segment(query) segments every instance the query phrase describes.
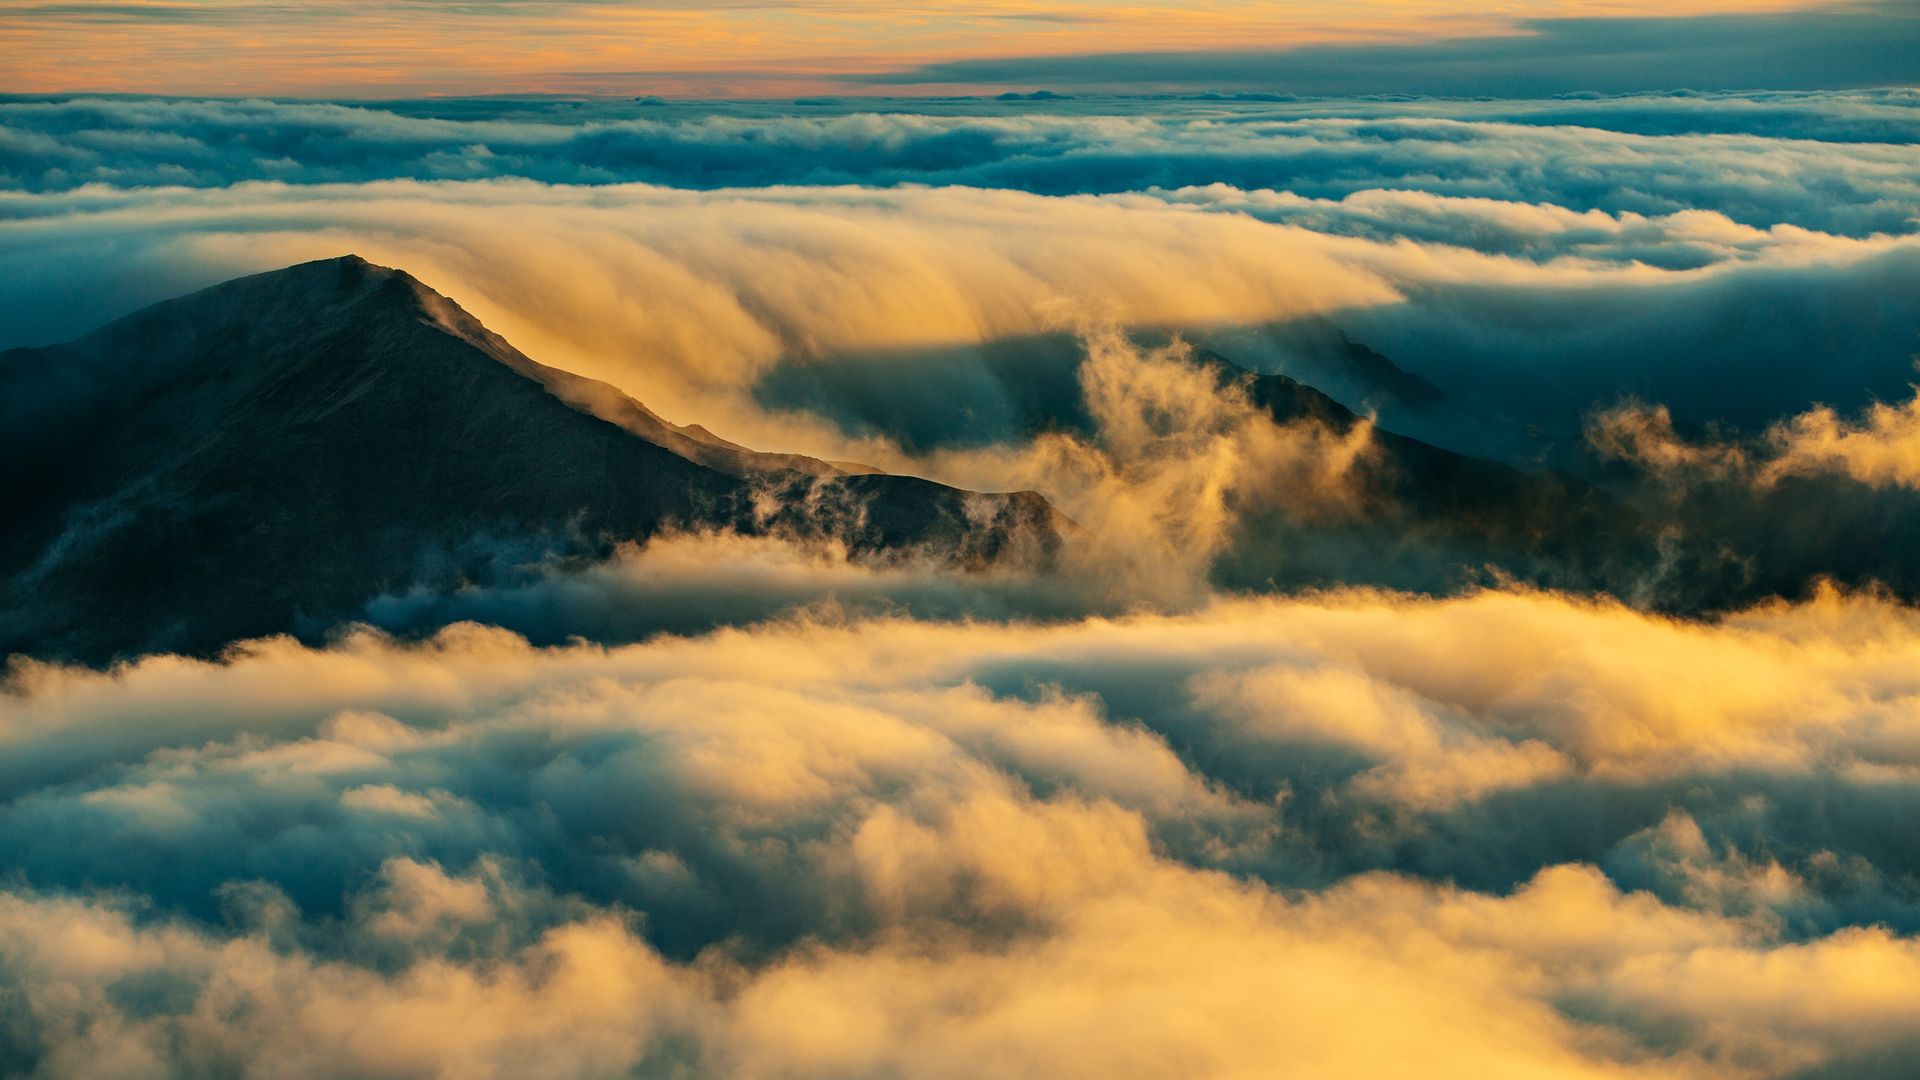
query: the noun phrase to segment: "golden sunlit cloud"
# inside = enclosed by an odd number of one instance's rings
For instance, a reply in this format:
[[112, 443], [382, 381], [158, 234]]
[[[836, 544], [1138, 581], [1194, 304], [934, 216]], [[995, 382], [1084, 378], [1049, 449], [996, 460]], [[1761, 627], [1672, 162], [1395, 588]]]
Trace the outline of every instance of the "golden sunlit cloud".
[[[1588, 863], [1554, 862], [1525, 872], [1502, 894], [1371, 871], [1306, 894], [1227, 870], [1312, 835], [1328, 806], [1384, 806], [1367, 827], [1390, 841], [1424, 834], [1417, 816], [1516, 793], [1540, 807], [1678, 780], [1688, 799], [1737, 770], [1762, 768], [1766, 789], [1832, 783], [1836, 804], [1909, 788], [1920, 762], [1914, 710], [1917, 613], [1876, 599], [1833, 594], [1693, 625], [1547, 594], [1491, 593], [1438, 602], [1359, 590], [1303, 599], [1224, 601], [1192, 614], [1019, 625], [799, 619], [624, 647], [532, 648], [506, 632], [465, 624], [415, 646], [361, 634], [323, 651], [276, 639], [248, 644], [218, 664], [162, 656], [110, 672], [26, 666], [0, 705], [0, 740], [11, 760], [86, 771], [84, 783], [41, 786], [9, 807], [10, 824], [103, 835], [298, 882], [284, 861], [316, 830], [365, 869], [325, 933], [302, 934], [298, 903], [269, 879], [225, 886], [226, 927], [139, 916], [114, 894], [0, 891], [0, 980], [30, 973], [19, 993], [53, 1072], [111, 1059], [121, 1072], [270, 1062], [290, 1076], [430, 1071], [502, 1077], [527, 1060], [569, 1076], [615, 1075], [674, 1059], [699, 1076], [1258, 1075], [1276, 1069], [1334, 1076], [1784, 1077], [1900, 1052], [1911, 1044], [1920, 953], [1913, 936], [1870, 927], [1799, 941], [1784, 930], [1821, 856], [1798, 867], [1716, 846], [1687, 811], [1595, 812], [1591, 825], [1672, 870], [1689, 905], [1622, 887]], [[1234, 764], [1288, 750], [1297, 769], [1317, 745], [1359, 757], [1352, 780], [1326, 789], [1306, 769], [1275, 799], [1234, 790]], [[524, 859], [458, 856], [476, 835], [505, 850], [560, 843], [587, 890], [652, 904], [645, 922], [615, 903], [555, 894]], [[1179, 707], [1120, 723], [1116, 703], [1145, 678], [1210, 716], [1216, 745], [1174, 754]], [[675, 959], [657, 937], [728, 902], [738, 936]], [[1002, 695], [982, 686], [1023, 668], [1099, 687], [1098, 693]], [[1477, 851], [1525, 850], [1526, 838], [1460, 817]], [[253, 830], [243, 851], [220, 842], [237, 821]], [[136, 858], [112, 869], [139, 883], [150, 871]]]

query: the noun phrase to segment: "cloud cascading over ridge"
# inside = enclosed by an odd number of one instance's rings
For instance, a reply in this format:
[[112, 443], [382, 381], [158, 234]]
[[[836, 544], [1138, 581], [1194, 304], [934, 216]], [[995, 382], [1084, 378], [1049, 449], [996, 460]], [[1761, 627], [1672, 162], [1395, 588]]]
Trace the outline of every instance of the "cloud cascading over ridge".
[[[1407, 195], [1357, 194], [1335, 204], [1226, 188], [1065, 199], [974, 189], [751, 189], [698, 193], [638, 186], [580, 188], [505, 181], [428, 184], [397, 181], [360, 185], [246, 185], [230, 189], [72, 192], [7, 198], [0, 236], [10, 303], [36, 320], [41, 338], [64, 336], [128, 307], [226, 276], [350, 250], [415, 271], [541, 360], [615, 382], [670, 417], [696, 418], [736, 438], [859, 460], [863, 455], [741, 399], [776, 367], [850, 355], [903, 355], [934, 346], [976, 346], [1060, 328], [1064, 303], [1125, 323], [1202, 329], [1327, 316], [1413, 372], [1458, 389], [1493, 416], [1520, 417], [1577, 436], [1584, 413], [1629, 392], [1657, 399], [1695, 423], [1716, 417], [1757, 429], [1818, 399], [1848, 409], [1905, 391], [1914, 347], [1915, 242], [1908, 232], [1853, 237], [1786, 225], [1755, 229], [1708, 210], [1648, 216]], [[1236, 355], [1256, 367], [1285, 369], [1258, 340]], [[108, 252], [122, 292], [90, 286]], [[505, 227], [495, 208], [506, 206], [539, 229]], [[1037, 221], [1055, 238], [1047, 246], [1028, 243]], [[1815, 350], [1831, 359], [1814, 367], [1798, 361]]]
[[[1759, 432], [1824, 401], [1849, 414], [1906, 391], [1920, 322], [1913, 232], [1839, 227], [1853, 213], [1906, 222], [1920, 201], [1902, 187], [1911, 147], [1895, 143], [1820, 143], [1745, 135], [1652, 135], [1462, 119], [1201, 121], [1179, 107], [1166, 119], [1115, 119], [1097, 142], [1177, 138], [1215, 147], [1220, 162], [1272, 135], [1315, 142], [1328, 162], [1378, 167], [1372, 147], [1419, 144], [1395, 165], [1401, 183], [1446, 158], [1461, 176], [1507, 160], [1516, 198], [1367, 186], [1336, 197], [1216, 184], [1073, 197], [974, 187], [789, 186], [692, 190], [633, 184], [563, 185], [516, 179], [61, 189], [5, 196], [0, 246], [15, 307], [63, 335], [139, 302], [223, 277], [351, 250], [419, 274], [539, 360], [612, 382], [673, 420], [695, 421], [746, 444], [867, 463], [977, 489], [1038, 489], [1083, 524], [1098, 566], [1161, 601], [1189, 602], [1262, 506], [1322, 516], [1338, 499], [1268, 496], [1317, 474], [1324, 493], [1364, 489], [1363, 445], [1273, 438], [1267, 420], [1233, 421], [1211, 386], [1180, 395], [1175, 431], [1123, 442], [1126, 412], [1166, 408], [1143, 397], [1093, 416], [1089, 356], [1115, 357], [1130, 381], [1145, 375], [1165, 338], [1088, 349], [1087, 326], [1183, 336], [1199, 353], [1308, 379], [1398, 432], [1513, 464], [1592, 470], [1586, 420], [1628, 395], [1661, 402], [1686, 430], [1712, 421]], [[875, 137], [872, 162], [913, 160], [916, 132], [992, 127], [1087, 133], [1062, 116], [698, 119], [667, 125], [680, 136], [725, 130], [757, 160], [835, 161], [849, 132]], [[1769, 524], [1726, 542], [1711, 585], [1688, 589], [1655, 564], [1606, 572], [1607, 587], [1689, 608], [1804, 586], [1811, 571], [1908, 588], [1905, 566], [1835, 564], [1817, 536], [1786, 546], [1781, 568], [1743, 569]], [[1386, 567], [1362, 567], [1334, 541], [1290, 536], [1227, 576], [1240, 582], [1368, 580], [1424, 589], [1473, 579], [1474, 553], [1401, 544]], [[422, 139], [579, 134], [569, 125], [430, 120], [336, 106], [242, 107], [239, 131], [313, 122], [389, 125], [413, 155]], [[1330, 327], [1447, 393], [1441, 406], [1408, 407], [1299, 358], [1296, 337]], [[1637, 159], [1672, 186], [1664, 212], [1633, 210], [1639, 197], [1570, 187], [1574, 174], [1616, 173]], [[300, 168], [358, 154], [369, 135], [339, 126], [303, 145]], [[132, 105], [187, 132], [226, 105]], [[1904, 109], [1889, 98], [1805, 98], [1824, 116]], [[395, 627], [433, 625], [450, 609], [433, 599], [386, 610]], [[1680, 513], [1673, 527], [1712, 546], [1726, 513]], [[1851, 513], [1868, 552], [1889, 509], [1863, 495]], [[1595, 156], [1560, 179], [1537, 170], [1555, 144]], [[99, 129], [51, 121], [50, 137], [83, 146]], [[1793, 491], [1755, 521], [1790, 519], [1806, 501]], [[1779, 104], [1724, 97], [1702, 107], [1709, 115]], [[1801, 159], [1839, 199], [1813, 197], [1814, 176], [1778, 165]], [[1657, 501], [1641, 509], [1656, 522], [1672, 512]], [[120, 291], [100, 287], [106, 257]], [[1326, 469], [1294, 467], [1325, 453]]]
[[[1125, 321], [1213, 323], [1338, 310], [1347, 334], [1436, 382], [1492, 396], [1483, 412], [1553, 423], [1574, 440], [1584, 413], [1625, 392], [1661, 401], [1689, 424], [1720, 418], [1755, 431], [1818, 400], [1849, 410], [1903, 394], [1915, 333], [1907, 242], [1920, 207], [1910, 91], [1664, 96], [1534, 102], [928, 104], [911, 110], [457, 104], [357, 108], [317, 104], [85, 100], [0, 104], [0, 168], [18, 188], [0, 208], [15, 344], [59, 339], [136, 305], [230, 274], [355, 248], [423, 275], [542, 359], [608, 372], [622, 352], [715, 369], [708, 382], [797, 353], [891, 349], [932, 341], [970, 343], [1050, 326], [1035, 310], [1054, 297], [1097, 298]], [[785, 262], [818, 282], [864, 290], [873, 304], [811, 304], [812, 314], [780, 315], [784, 300], [702, 253], [695, 223], [712, 224], [730, 247], [764, 240], [727, 223], [735, 212], [779, 231]], [[506, 274], [535, 258], [602, 263], [626, 300], [583, 294], [543, 298], [541, 313], [502, 310], [500, 299], [540, 283], [485, 280], [476, 262]], [[503, 244], [481, 207], [525, 203], [556, 237], [589, 228], [607, 241]], [[618, 332], [654, 294], [707, 319], [698, 331]], [[1063, 235], [1058, 262], [1024, 242], [1019, 216], [1044, 216]], [[976, 191], [766, 189], [793, 183], [966, 185]], [[662, 384], [649, 403], [721, 423], [732, 421]], [[875, 237], [908, 217], [947, 232], [934, 243]], [[1165, 215], [1168, 208], [1269, 221], [1289, 231]], [[742, 340], [700, 340], [740, 320], [738, 306], [773, 309], [749, 320]], [[427, 246], [407, 241], [406, 217], [449, 229]], [[1099, 202], [1021, 201], [1017, 192], [1108, 195]], [[704, 195], [620, 185], [633, 181], [728, 189]], [[410, 186], [421, 177], [494, 180], [462, 188]], [[1149, 252], [1147, 269], [1110, 247], [1121, 237]], [[555, 328], [599, 325], [594, 341], [564, 341]], [[1269, 344], [1242, 359], [1285, 369]], [[307, 235], [310, 242], [267, 243], [260, 233]], [[181, 183], [207, 191], [125, 190]], [[510, 177], [570, 186], [501, 186]], [[252, 179], [290, 187], [225, 188]], [[1501, 430], [1477, 421], [1454, 434]]]

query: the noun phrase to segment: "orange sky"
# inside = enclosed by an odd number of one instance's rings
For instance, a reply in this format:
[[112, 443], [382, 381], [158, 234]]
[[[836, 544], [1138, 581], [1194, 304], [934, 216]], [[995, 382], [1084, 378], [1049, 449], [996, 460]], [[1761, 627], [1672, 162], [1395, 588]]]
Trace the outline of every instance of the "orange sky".
[[88, 91], [311, 96], [558, 92], [764, 97], [849, 90], [839, 75], [896, 71], [935, 61], [1116, 52], [1265, 48], [1345, 42], [1397, 42], [1522, 32], [1521, 19], [1583, 16], [1659, 16], [1766, 11], [1820, 6], [1803, 0], [1431, 0], [1199, 0], [1189, 3], [992, 0], [984, 2], [837, 0], [610, 3], [587, 0], [434, 2], [427, 0], [126, 0], [58, 3], [0, 0], [0, 92], [29, 93]]

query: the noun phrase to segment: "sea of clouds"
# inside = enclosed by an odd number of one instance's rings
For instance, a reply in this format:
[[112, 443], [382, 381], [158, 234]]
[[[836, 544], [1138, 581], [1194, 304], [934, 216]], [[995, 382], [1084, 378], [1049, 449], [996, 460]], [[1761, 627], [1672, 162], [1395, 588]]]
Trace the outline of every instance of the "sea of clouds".
[[351, 251], [416, 274], [539, 361], [609, 381], [667, 416], [757, 447], [867, 462], [979, 489], [1038, 489], [1077, 522], [1060, 567], [967, 574], [908, 558], [877, 565], [768, 538], [680, 534], [492, 588], [384, 597], [329, 644], [247, 641], [216, 660], [156, 655], [103, 670], [18, 660], [0, 699], [0, 1072], [50, 1076], [1182, 1076], [1905, 1077], [1920, 1059], [1920, 611], [1884, 591], [1800, 581], [1784, 598], [1685, 620], [1647, 611], [1635, 595], [1570, 595], [1502, 582], [1403, 593], [1360, 563], [1335, 587], [1296, 592], [1223, 590], [1211, 573], [1250, 521], [1276, 506], [1310, 525], [1350, 514], [1373, 434], [1276, 423], [1191, 363], [1201, 347], [1265, 370], [1289, 371], [1288, 329], [1329, 324], [1445, 391], [1441, 408], [1355, 405], [1386, 426], [1525, 465], [1572, 463], [1686, 522], [1785, 506], [1815, 535], [1804, 500], [1914, 499], [1920, 480], [1913, 358], [1920, 346], [1920, 98], [1896, 91], [1469, 102], [1089, 101], [896, 107], [503, 103], [351, 105], [96, 99], [0, 102], [0, 346], [61, 341], [142, 304], [236, 275]]

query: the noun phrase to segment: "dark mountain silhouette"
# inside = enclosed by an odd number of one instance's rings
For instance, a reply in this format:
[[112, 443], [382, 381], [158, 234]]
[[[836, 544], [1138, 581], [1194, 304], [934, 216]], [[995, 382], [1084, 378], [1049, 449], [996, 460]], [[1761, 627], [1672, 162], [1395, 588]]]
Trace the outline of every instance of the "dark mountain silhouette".
[[1399, 366], [1389, 357], [1364, 344], [1353, 340], [1341, 327], [1325, 317], [1307, 317], [1286, 322], [1239, 329], [1227, 328], [1213, 347], [1239, 356], [1236, 340], [1249, 336], [1271, 348], [1277, 347], [1284, 359], [1281, 369], [1317, 388], [1333, 393], [1364, 408], [1395, 407], [1417, 411], [1445, 404], [1449, 396], [1436, 384]]
[[[1445, 589], [1491, 573], [1564, 589], [1605, 589], [1626, 594], [1644, 590], [1660, 563], [1661, 550], [1647, 519], [1619, 498], [1578, 477], [1558, 471], [1529, 471], [1459, 453], [1375, 426], [1369, 452], [1358, 467], [1359, 506], [1345, 521], [1319, 521], [1304, 529], [1277, 516], [1250, 518], [1217, 575], [1230, 585], [1366, 583], [1425, 590]], [[1201, 353], [1197, 361], [1211, 369], [1223, 386], [1238, 386], [1253, 404], [1282, 424], [1313, 423], [1341, 436], [1350, 433], [1364, 418], [1326, 394], [1286, 375], [1250, 373], [1217, 354]]]
[[10, 477], [0, 552], [0, 652], [99, 660], [156, 649], [208, 653], [237, 638], [281, 631], [319, 633], [383, 593], [469, 579], [502, 560], [592, 556], [671, 527], [715, 527], [838, 539], [863, 558], [916, 549], [969, 567], [1013, 559], [1045, 560], [1057, 542], [1058, 515], [1036, 493], [981, 494], [802, 457], [755, 453], [695, 427], [673, 426], [610, 386], [538, 365], [410, 275], [349, 256], [244, 278], [142, 310], [71, 344], [0, 353], [0, 471]]
[[[1431, 592], [1505, 579], [1582, 592], [1606, 592], [1640, 606], [1687, 615], [1739, 608], [1772, 597], [1804, 597], [1823, 580], [1851, 587], [1876, 587], [1906, 598], [1920, 597], [1920, 551], [1902, 540], [1920, 529], [1920, 491], [1873, 487], [1837, 474], [1790, 478], [1766, 487], [1739, 477], [1674, 482], [1620, 470], [1603, 486], [1561, 471], [1531, 471], [1458, 453], [1376, 427], [1359, 478], [1363, 504], [1351, 520], [1300, 524], [1275, 515], [1245, 517], [1236, 546], [1216, 568], [1216, 579], [1235, 587], [1372, 584]], [[1362, 420], [1358, 415], [1319, 390], [1284, 375], [1253, 375], [1215, 354], [1199, 358], [1281, 423], [1311, 421], [1343, 435]]]

